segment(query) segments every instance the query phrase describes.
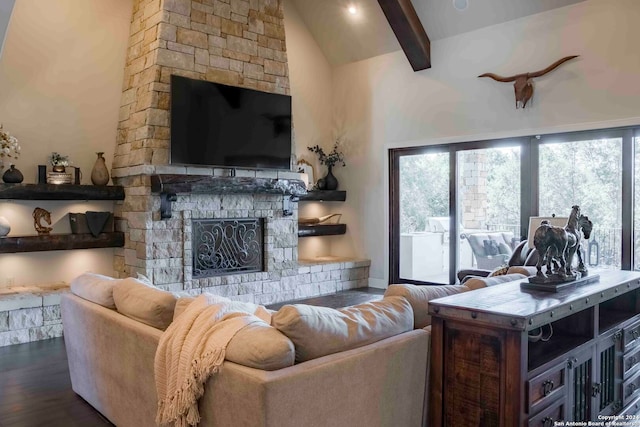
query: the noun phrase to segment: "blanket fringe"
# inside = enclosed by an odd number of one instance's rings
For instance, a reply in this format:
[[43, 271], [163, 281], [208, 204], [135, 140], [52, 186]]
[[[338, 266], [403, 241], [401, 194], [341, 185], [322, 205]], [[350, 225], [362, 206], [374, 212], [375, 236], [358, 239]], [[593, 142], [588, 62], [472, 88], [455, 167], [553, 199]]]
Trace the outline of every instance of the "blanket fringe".
[[156, 423], [160, 425], [174, 423], [175, 427], [185, 427], [197, 425], [200, 421], [200, 417], [198, 409], [198, 400], [204, 393], [204, 384], [211, 375], [218, 372], [224, 360], [225, 352], [225, 348], [218, 348], [206, 353], [200, 358], [193, 360], [189, 375], [181, 387], [178, 388], [174, 394], [159, 402], [159, 409], [156, 419]]

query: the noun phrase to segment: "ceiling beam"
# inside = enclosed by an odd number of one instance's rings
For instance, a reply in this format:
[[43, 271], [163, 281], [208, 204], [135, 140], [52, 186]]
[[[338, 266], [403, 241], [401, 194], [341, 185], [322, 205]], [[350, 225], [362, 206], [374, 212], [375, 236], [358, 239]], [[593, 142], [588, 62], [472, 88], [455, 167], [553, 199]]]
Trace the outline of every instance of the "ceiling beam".
[[411, 65], [414, 71], [418, 71], [431, 68], [430, 49], [430, 42], [425, 30], [410, 0], [378, 0], [378, 1], [392, 29]]

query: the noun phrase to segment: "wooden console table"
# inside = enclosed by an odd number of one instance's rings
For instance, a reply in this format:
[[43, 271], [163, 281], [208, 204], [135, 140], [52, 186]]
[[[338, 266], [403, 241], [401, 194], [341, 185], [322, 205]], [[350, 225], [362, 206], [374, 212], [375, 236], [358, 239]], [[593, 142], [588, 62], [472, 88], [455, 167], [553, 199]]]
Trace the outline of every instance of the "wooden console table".
[[435, 300], [429, 303], [429, 312], [433, 317], [432, 324], [430, 426], [553, 426], [556, 421], [603, 421], [606, 416], [635, 414], [640, 408], [640, 273], [627, 271], [614, 271], [601, 274], [599, 282], [570, 288], [556, 293], [520, 290], [521, 280]]

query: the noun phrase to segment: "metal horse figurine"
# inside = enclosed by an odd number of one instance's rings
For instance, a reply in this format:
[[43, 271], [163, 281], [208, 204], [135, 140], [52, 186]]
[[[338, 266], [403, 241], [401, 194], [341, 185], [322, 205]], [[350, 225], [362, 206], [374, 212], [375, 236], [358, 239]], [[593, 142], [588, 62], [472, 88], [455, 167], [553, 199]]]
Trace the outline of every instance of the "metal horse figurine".
[[[544, 221], [534, 234], [534, 245], [539, 254], [537, 266], [537, 277], [546, 277], [542, 272], [542, 264], [546, 261], [547, 268], [546, 273], [551, 276], [552, 272], [551, 264], [555, 264], [554, 272], [561, 281], [572, 280], [576, 278], [572, 270], [572, 263], [574, 255], [577, 253], [578, 257], [578, 264], [577, 271], [584, 274], [587, 272], [582, 258], [581, 249], [581, 231], [585, 239], [589, 239], [593, 225], [587, 216], [581, 215], [579, 206], [574, 205], [567, 223], [566, 227], [555, 227]], [[555, 263], [557, 259], [559, 266]]]

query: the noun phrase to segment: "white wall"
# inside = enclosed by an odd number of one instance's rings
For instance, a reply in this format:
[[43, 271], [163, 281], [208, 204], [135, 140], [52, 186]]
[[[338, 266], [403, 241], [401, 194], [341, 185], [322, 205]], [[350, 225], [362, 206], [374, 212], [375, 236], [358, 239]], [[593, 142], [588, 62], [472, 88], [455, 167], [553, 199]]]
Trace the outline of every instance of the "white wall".
[[[321, 50], [300, 16], [293, 1], [285, 0], [284, 7], [286, 42], [292, 101], [295, 147], [295, 152], [298, 159], [305, 159], [315, 166], [316, 180], [326, 174], [326, 168], [317, 162], [317, 156], [306, 148], [318, 144], [330, 150], [332, 146], [332, 137], [339, 131], [333, 120], [332, 95], [332, 69]], [[299, 258], [306, 259], [330, 255], [332, 243], [339, 237], [310, 237], [299, 240]], [[299, 217], [316, 217], [335, 212], [340, 213], [342, 209], [342, 204], [332, 203], [304, 202], [299, 204]]]
[[[336, 68], [333, 75], [334, 107], [336, 116], [343, 118], [355, 153], [349, 157], [341, 177], [349, 196], [347, 202], [349, 214], [346, 218], [352, 238], [333, 245], [333, 254], [355, 253], [371, 259], [370, 284], [384, 287], [388, 281], [388, 148], [562, 131], [580, 130], [640, 123], [640, 57], [637, 46], [640, 3], [636, 0], [589, 0], [585, 2], [438, 41], [431, 46], [433, 68], [415, 74], [401, 51]], [[573, 54], [581, 56], [536, 81], [536, 89], [531, 107], [515, 110], [512, 85], [475, 77], [485, 72], [509, 75], [542, 69], [562, 57]]]
[[[66, 154], [83, 172], [83, 183], [90, 184], [90, 172], [98, 151], [104, 151], [109, 169], [113, 157], [124, 67], [133, 0], [60, 0], [54, 1], [16, 0], [0, 63], [0, 124], [19, 140], [23, 152], [15, 164], [25, 175], [25, 182], [37, 183], [37, 164], [44, 164], [52, 150]], [[0, 254], [0, 286], [6, 285], [11, 278], [16, 285], [67, 280], [88, 269], [106, 273], [113, 273], [113, 250], [94, 249], [85, 251], [67, 251], [12, 255]], [[33, 203], [0, 202], [0, 214], [10, 219], [13, 229], [10, 235], [34, 234], [31, 214]], [[93, 209], [110, 210], [113, 203], [87, 203], [77, 207], [70, 203], [40, 202], [36, 204], [51, 211], [58, 222], [54, 231], [62, 232], [68, 225], [63, 218], [69, 211], [82, 212]]]

